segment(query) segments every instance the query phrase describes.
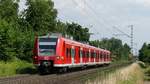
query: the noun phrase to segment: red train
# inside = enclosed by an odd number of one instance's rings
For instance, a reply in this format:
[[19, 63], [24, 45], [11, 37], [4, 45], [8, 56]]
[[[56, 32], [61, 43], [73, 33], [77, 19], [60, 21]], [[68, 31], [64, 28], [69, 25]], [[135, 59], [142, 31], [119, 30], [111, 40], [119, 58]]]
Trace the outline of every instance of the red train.
[[35, 40], [34, 48], [33, 51], [34, 55], [33, 59], [34, 63], [38, 68], [38, 69], [41, 73], [46, 72], [48, 72], [54, 69], [60, 69], [65, 70], [68, 68], [78, 67], [91, 66], [95, 65], [110, 64], [111, 62], [110, 51], [94, 47], [87, 44], [84, 44], [79, 42], [64, 38], [64, 37], [57, 35], [49, 35], [45, 36], [37, 37]]

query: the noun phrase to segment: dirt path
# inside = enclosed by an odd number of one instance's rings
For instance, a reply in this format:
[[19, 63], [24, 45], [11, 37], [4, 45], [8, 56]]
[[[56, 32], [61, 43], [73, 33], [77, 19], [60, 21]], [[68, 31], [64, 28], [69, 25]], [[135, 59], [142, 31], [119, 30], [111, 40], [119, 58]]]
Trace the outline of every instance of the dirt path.
[[144, 84], [150, 84], [150, 81], [145, 81]]

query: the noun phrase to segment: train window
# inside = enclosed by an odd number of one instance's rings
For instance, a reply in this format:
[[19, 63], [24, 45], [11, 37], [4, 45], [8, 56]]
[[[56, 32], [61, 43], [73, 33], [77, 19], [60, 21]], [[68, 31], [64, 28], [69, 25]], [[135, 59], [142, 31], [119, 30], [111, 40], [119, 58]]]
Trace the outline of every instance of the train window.
[[95, 57], [94, 56], [94, 53], [92, 51], [91, 53], [91, 58]]
[[104, 62], [106, 59], [106, 53], [104, 53]]
[[86, 52], [86, 57], [89, 58], [89, 51]]
[[103, 57], [103, 52], [101, 52], [100, 55], [100, 59], [104, 58]]
[[99, 53], [98, 51], [97, 59], [99, 60]]
[[70, 55], [70, 49], [68, 47], [66, 50], [66, 56], [69, 57]]
[[85, 54], [84, 50], [83, 49], [82, 54], [84, 58]]
[[40, 37], [39, 42], [56, 42], [58, 38], [41, 38]]
[[109, 59], [109, 54], [107, 54], [107, 59]]

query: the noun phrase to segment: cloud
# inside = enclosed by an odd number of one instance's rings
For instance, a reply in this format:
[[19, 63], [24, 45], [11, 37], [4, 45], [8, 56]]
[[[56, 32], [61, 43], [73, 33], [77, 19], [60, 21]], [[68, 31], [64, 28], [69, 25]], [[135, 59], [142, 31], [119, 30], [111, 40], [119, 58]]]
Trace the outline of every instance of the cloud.
[[135, 0], [135, 2], [142, 5], [146, 7], [150, 7], [150, 0]]
[[[150, 39], [148, 36], [150, 35], [149, 30], [150, 32], [150, 23], [149, 25], [150, 19], [149, 20], [150, 14], [150, 10], [149, 12], [150, 6], [150, 0], [85, 0], [86, 1], [86, 5], [84, 1], [84, 0], [54, 0], [55, 4], [55, 6], [58, 10], [58, 16], [64, 21], [73, 21], [85, 26], [88, 27], [92, 24], [92, 28], [90, 28], [90, 32], [94, 32], [95, 34], [96, 35], [92, 36], [92, 39], [100, 39], [106, 37], [112, 37], [112, 34], [116, 33], [120, 33], [113, 29], [112, 30], [112, 26], [116, 26], [125, 32], [129, 34], [130, 34], [130, 28], [126, 27], [129, 25], [133, 24], [134, 26], [134, 42], [138, 43], [139, 45], [136, 47], [140, 48], [144, 41], [148, 42]], [[130, 45], [130, 39], [125, 37], [116, 37], [119, 38]], [[87, 3], [92, 7], [95, 12], [91, 11], [87, 5]], [[100, 34], [99, 36], [97, 33], [97, 32]]]

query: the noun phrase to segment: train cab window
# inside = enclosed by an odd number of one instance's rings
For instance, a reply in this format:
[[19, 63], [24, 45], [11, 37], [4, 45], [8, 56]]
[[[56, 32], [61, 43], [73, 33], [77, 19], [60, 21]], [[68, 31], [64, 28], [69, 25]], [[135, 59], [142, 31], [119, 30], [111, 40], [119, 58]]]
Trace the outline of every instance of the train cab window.
[[56, 47], [58, 38], [39, 38], [38, 41], [39, 41], [38, 45], [39, 49], [39, 55], [44, 56], [52, 56], [56, 54]]

